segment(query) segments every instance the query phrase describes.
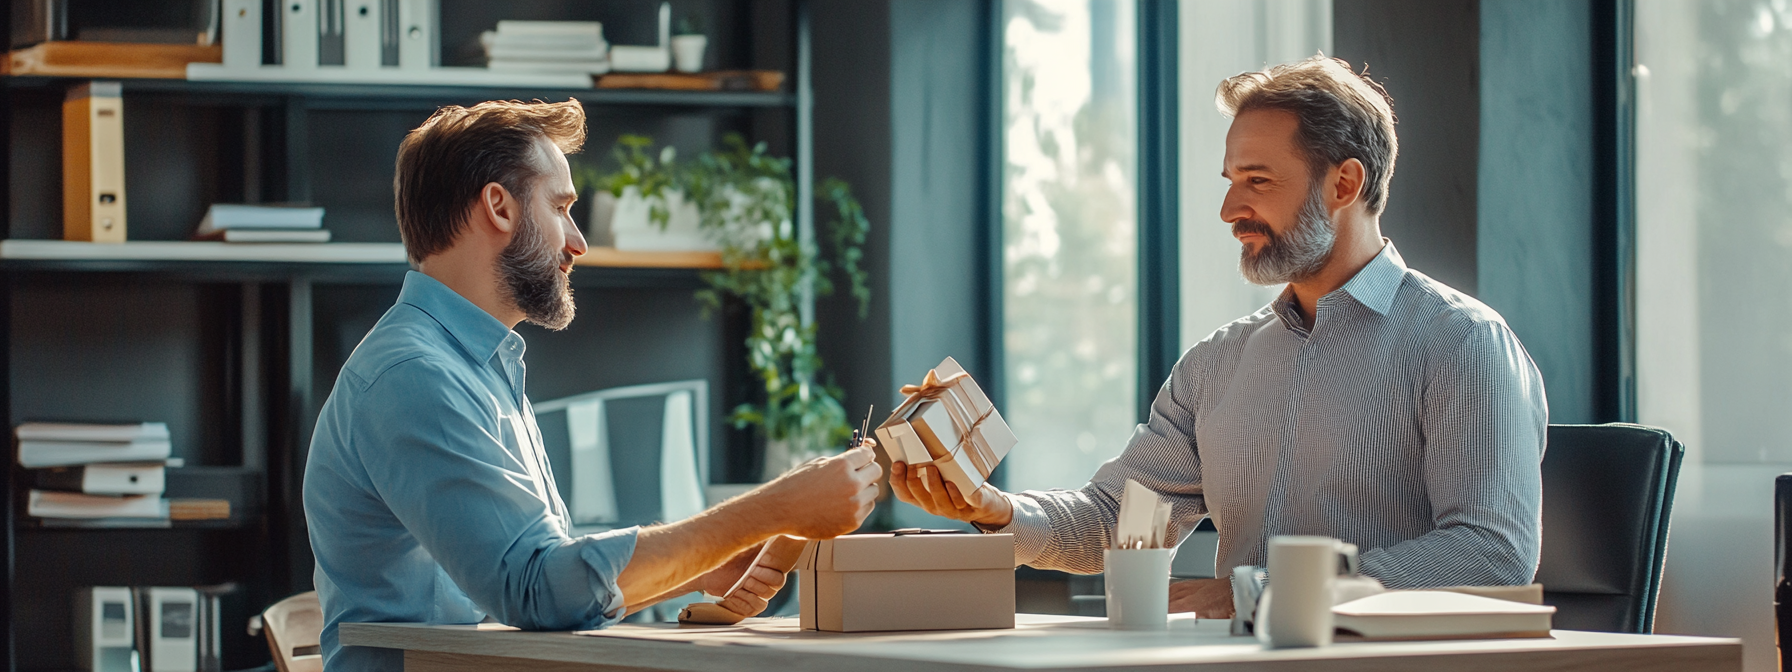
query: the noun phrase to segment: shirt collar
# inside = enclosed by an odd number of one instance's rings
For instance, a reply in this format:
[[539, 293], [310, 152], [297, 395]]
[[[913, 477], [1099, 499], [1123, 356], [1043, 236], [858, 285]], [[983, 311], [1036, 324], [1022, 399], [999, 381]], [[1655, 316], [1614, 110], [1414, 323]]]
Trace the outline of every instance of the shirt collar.
[[[411, 305], [432, 317], [455, 338], [464, 350], [481, 362], [489, 360], [510, 337], [517, 335], [494, 317], [436, 279], [416, 271], [407, 271], [398, 302]], [[516, 340], [520, 349], [520, 335]]]
[[1387, 314], [1403, 281], [1407, 267], [1391, 241], [1383, 238], [1384, 245], [1378, 254], [1340, 289], [1380, 315]]

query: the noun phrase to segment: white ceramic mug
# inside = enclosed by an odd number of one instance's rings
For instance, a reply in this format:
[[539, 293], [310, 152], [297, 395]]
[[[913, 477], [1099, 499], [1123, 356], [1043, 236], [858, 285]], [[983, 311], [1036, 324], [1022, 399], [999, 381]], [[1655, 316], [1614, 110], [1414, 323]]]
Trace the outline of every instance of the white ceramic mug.
[[1108, 619], [1111, 628], [1131, 630], [1161, 630], [1167, 628], [1169, 572], [1174, 549], [1107, 549], [1104, 553], [1104, 578]]
[[1334, 628], [1332, 608], [1335, 582], [1340, 575], [1354, 575], [1358, 569], [1357, 546], [1328, 537], [1312, 536], [1276, 536], [1269, 541], [1268, 572], [1270, 585], [1258, 606], [1255, 621], [1258, 638], [1271, 648], [1315, 647], [1331, 645]]

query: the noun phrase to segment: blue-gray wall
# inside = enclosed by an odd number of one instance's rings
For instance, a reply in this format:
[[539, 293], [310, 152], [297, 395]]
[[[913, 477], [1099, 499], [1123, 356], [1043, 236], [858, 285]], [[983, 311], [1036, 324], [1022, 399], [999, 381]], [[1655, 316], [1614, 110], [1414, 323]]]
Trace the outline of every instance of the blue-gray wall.
[[1476, 239], [1480, 299], [1500, 312], [1525, 345], [1545, 378], [1552, 423], [1592, 422], [1607, 419], [1596, 417], [1594, 269], [1594, 112], [1590, 9], [1587, 3], [1556, 0], [1505, 0], [1480, 3], [1481, 118]]

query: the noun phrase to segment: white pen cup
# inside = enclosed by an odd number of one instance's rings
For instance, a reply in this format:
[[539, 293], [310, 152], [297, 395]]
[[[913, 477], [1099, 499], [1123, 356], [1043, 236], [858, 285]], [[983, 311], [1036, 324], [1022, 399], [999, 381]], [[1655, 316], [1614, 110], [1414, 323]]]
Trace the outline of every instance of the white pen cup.
[[1174, 549], [1152, 548], [1148, 549], [1107, 549], [1104, 553], [1104, 578], [1108, 621], [1111, 628], [1129, 630], [1162, 630], [1167, 628], [1169, 575]]
[[1275, 536], [1268, 544], [1268, 574], [1270, 584], [1257, 608], [1256, 621], [1258, 638], [1271, 648], [1319, 647], [1331, 645], [1334, 625], [1332, 610], [1335, 584], [1339, 575], [1354, 575], [1357, 565], [1357, 547], [1330, 537], [1314, 536]]

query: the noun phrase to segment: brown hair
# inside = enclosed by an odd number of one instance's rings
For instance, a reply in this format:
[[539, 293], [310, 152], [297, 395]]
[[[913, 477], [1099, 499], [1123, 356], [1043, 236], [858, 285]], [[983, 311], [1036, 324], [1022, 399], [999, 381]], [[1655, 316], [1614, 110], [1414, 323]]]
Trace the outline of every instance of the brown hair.
[[417, 263], [451, 246], [466, 223], [471, 205], [487, 184], [498, 183], [525, 204], [536, 179], [545, 172], [538, 141], [545, 138], [563, 153], [576, 153], [586, 138], [585, 113], [576, 99], [560, 103], [488, 101], [469, 108], [445, 106], [407, 136], [399, 146], [394, 183], [396, 217], [408, 257]]
[[1362, 76], [1353, 72], [1345, 61], [1318, 55], [1296, 62], [1278, 65], [1263, 71], [1242, 73], [1221, 82], [1216, 93], [1216, 105], [1222, 113], [1233, 117], [1251, 110], [1283, 110], [1294, 114], [1298, 120], [1297, 145], [1305, 152], [1310, 171], [1315, 177], [1353, 157], [1363, 163], [1366, 175], [1361, 194], [1370, 214], [1379, 214], [1385, 207], [1398, 149], [1392, 101], [1383, 88], [1368, 78], [1366, 68]]

